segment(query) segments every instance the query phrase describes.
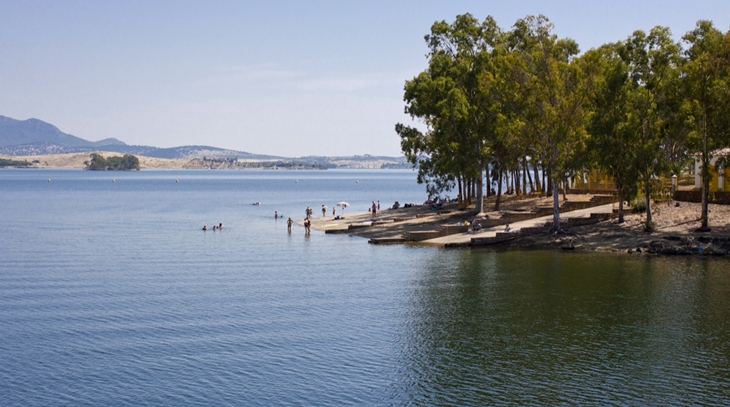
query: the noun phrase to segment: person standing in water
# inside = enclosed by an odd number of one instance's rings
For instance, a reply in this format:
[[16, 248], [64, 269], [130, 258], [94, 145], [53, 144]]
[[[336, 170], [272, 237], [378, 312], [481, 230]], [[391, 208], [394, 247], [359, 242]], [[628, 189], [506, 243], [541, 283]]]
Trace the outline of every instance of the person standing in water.
[[292, 225], [293, 223], [293, 221], [290, 216], [287, 221], [287, 228], [288, 232], [291, 232]]
[[322, 207], [322, 217], [325, 217], [326, 215], [327, 208], [326, 205], [323, 204]]

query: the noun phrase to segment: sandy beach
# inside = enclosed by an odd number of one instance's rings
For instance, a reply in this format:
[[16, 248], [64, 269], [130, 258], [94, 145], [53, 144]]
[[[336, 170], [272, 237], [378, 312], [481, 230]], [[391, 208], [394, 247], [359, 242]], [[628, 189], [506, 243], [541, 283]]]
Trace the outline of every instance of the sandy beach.
[[[488, 245], [504, 247], [588, 251], [593, 250], [632, 253], [727, 255], [730, 251], [730, 206], [710, 204], [710, 232], [698, 232], [701, 205], [697, 203], [666, 201], [654, 204], [652, 215], [657, 229], [652, 233], [645, 232], [642, 224], [646, 215], [626, 211], [624, 223], [618, 224], [614, 214], [617, 204], [606, 204], [584, 209], [561, 213], [561, 225], [566, 233], [550, 234], [546, 230], [535, 233], [534, 229], [539, 228], [552, 221], [552, 215], [543, 216], [509, 223], [512, 233], [504, 234], [504, 224], [472, 231], [451, 234], [418, 241], [403, 241], [404, 236], [463, 225], [465, 221], [472, 223], [476, 218], [473, 210], [457, 210], [456, 204], [447, 204], [442, 211], [435, 211], [428, 206], [420, 205], [409, 208], [388, 209], [378, 212], [374, 220], [369, 212], [347, 213], [340, 219], [334, 219], [330, 216], [312, 218], [311, 228], [329, 233], [345, 233], [370, 239], [373, 242], [433, 245], [444, 247], [463, 246], [480, 246], [472, 244], [472, 239], [486, 240], [501, 237]], [[490, 219], [495, 219], [545, 206], [551, 198], [536, 198], [516, 199], [508, 196], [499, 211], [486, 212]], [[591, 195], [568, 195], [568, 201], [590, 201]], [[589, 222], [591, 214], [596, 214], [606, 220]], [[519, 232], [533, 230], [529, 235]]]
[[[58, 154], [25, 156], [10, 156], [0, 155], [0, 158], [15, 160], [19, 161], [38, 162], [33, 164], [31, 168], [85, 168], [84, 162], [90, 160], [91, 153], [71, 153], [69, 154]], [[148, 157], [139, 155], [135, 155], [139, 160], [141, 169], [180, 169], [187, 168], [192, 159], [167, 159]], [[123, 156], [124, 154], [113, 152], [97, 152], [105, 158], [113, 156]]]

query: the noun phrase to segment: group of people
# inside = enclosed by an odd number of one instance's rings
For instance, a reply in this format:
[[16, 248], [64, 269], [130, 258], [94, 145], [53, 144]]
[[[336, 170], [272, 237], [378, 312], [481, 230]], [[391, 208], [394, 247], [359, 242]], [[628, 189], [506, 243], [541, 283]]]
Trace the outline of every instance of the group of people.
[[[313, 208], [309, 207], [308, 206], [305, 210], [305, 219], [310, 219], [313, 215]], [[325, 217], [327, 213], [327, 206], [323, 203], [321, 207], [322, 217]], [[336, 214], [336, 208], [334, 205], [332, 208], [332, 216], [334, 217]]]
[[[218, 224], [220, 225], [214, 225], [212, 228], [213, 231], [215, 231], [223, 228], [223, 224], [221, 223]], [[207, 231], [208, 230], [207, 225], [204, 225], [202, 229], [203, 231]]]

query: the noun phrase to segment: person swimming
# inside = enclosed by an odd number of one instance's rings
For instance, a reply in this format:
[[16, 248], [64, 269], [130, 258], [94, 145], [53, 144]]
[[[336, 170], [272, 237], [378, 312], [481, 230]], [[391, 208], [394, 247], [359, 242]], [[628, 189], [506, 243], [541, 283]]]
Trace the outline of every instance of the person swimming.
[[203, 231], [207, 231], [208, 229], [206, 225], [204, 225], [202, 229]]

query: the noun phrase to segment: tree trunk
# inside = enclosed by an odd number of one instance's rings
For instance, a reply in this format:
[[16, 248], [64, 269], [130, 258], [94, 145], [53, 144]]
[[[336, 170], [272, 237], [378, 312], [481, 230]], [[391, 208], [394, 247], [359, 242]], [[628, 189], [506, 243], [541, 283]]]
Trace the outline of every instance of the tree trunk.
[[557, 233], [560, 229], [560, 222], [559, 199], [559, 192], [558, 183], [556, 180], [552, 180], [553, 191], [553, 226], [552, 231]]
[[560, 231], [560, 222], [559, 199], [559, 178], [556, 177], [557, 173], [555, 164], [559, 155], [557, 145], [553, 143], [552, 148], [552, 157], [549, 170], [550, 176], [548, 181], [552, 183], [553, 203], [553, 226], [552, 231], [556, 232]]
[[[522, 180], [523, 193], [526, 195], [528, 193], [527, 191], [528, 187], [527, 180], [527, 174], [528, 172], [526, 166], [526, 157], [523, 157], [521, 164]], [[519, 166], [519, 161], [518, 164]]]
[[618, 218], [618, 223], [620, 224], [625, 222], [624, 217], [624, 204], [623, 206], [624, 200], [622, 194], [619, 193], [619, 199]]
[[618, 215], [618, 223], [621, 224], [625, 222], [624, 217], [624, 208], [623, 204], [624, 200], [623, 187], [622, 183], [620, 181], [620, 174], [614, 174], [616, 180], [616, 184], [618, 195], [619, 202]]
[[483, 188], [484, 190], [483, 181], [483, 172], [482, 165], [480, 162], [478, 170], [478, 177], [476, 181], [476, 200], [475, 209], [478, 214], [484, 212], [484, 207]]
[[472, 179], [470, 178], [465, 178], [465, 192], [464, 190], [465, 195], [464, 204], [464, 208], [468, 207], [468, 206], [471, 202], [471, 198], [472, 188], [471, 190], [472, 184]]
[[[554, 181], [553, 182], [552, 176], [548, 176], [546, 181], [547, 183], [546, 192], [545, 190], [547, 196], [548, 193], [552, 193]], [[549, 169], [548, 167], [546, 171], [548, 174], [552, 174], [550, 167]]]
[[527, 158], [525, 156], [523, 163], [523, 169], [529, 181], [530, 193], [535, 192], [535, 187], [533, 181], [533, 179], [530, 173], [527, 162]]
[[709, 209], [709, 186], [711, 179], [709, 168], [710, 157], [703, 151], [702, 161], [703, 161], [701, 177], [702, 183], [702, 187], [701, 191], [702, 195], [701, 220], [701, 225], [698, 231], [710, 231], [708, 219]]
[[514, 174], [515, 190], [516, 195], [521, 195], [522, 193], [520, 181], [520, 177], [519, 170], [516, 170]]
[[540, 181], [540, 175], [538, 171], [538, 166], [536, 162], [533, 162], [533, 169], [536, 189], [536, 192], [540, 193], [542, 192], [542, 188]]
[[490, 166], [486, 165], [485, 173], [486, 185], [486, 195], [487, 197], [491, 196], [491, 184], [490, 179], [491, 181], [490, 174], [491, 176]]
[[652, 192], [650, 176], [649, 171], [645, 171], [644, 174], [645, 191], [646, 214], [646, 218], [647, 226], [646, 228], [650, 230], [650, 223], [652, 222], [651, 207], [651, 190]]
[[497, 188], [497, 195], [494, 209], [495, 211], [499, 211], [502, 191], [502, 171], [499, 171], [499, 174]]
[[463, 181], [462, 176], [458, 176], [458, 196], [457, 205], [459, 209], [461, 209], [463, 204]]

